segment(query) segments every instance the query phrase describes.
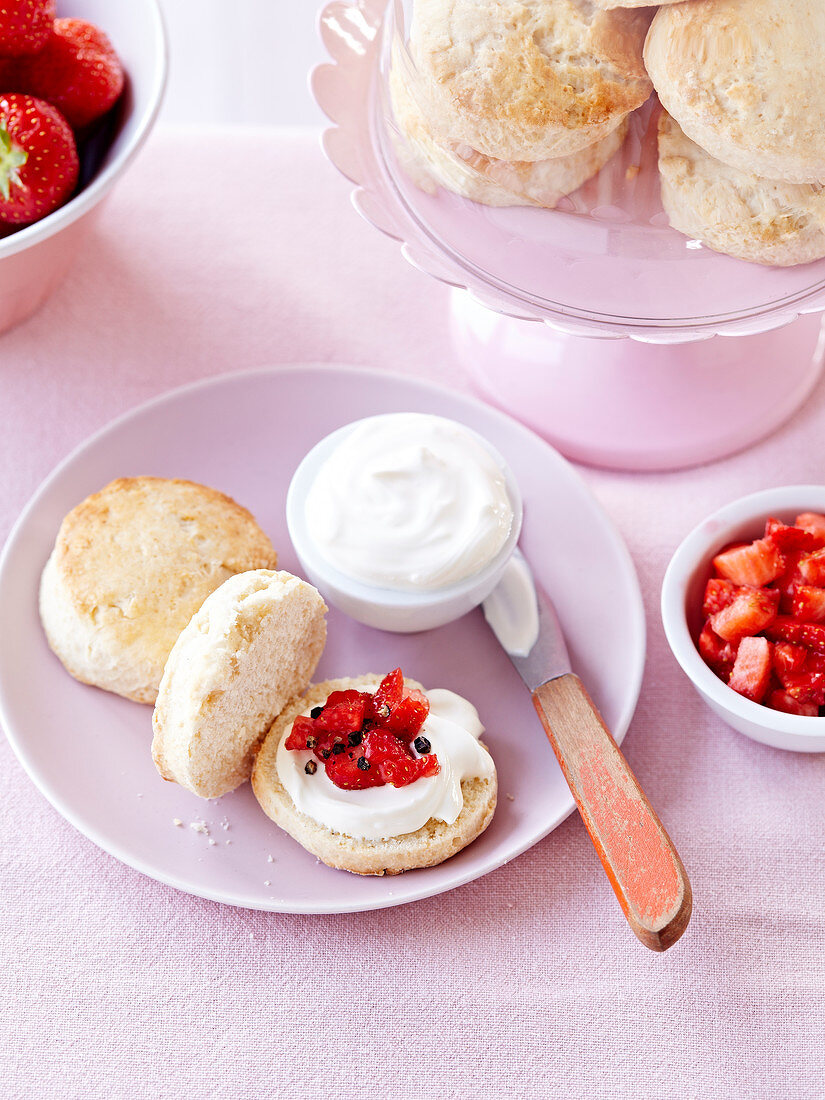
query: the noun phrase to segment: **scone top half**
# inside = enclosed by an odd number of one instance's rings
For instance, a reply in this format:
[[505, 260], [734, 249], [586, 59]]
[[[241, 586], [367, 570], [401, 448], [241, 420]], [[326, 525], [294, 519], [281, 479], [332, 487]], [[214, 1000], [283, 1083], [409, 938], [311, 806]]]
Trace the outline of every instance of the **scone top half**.
[[270, 541], [247, 510], [219, 491], [190, 481], [143, 476], [116, 479], [77, 505], [65, 516], [41, 581], [40, 614], [49, 644], [71, 674], [80, 680], [146, 704], [154, 702], [166, 660], [178, 635], [209, 594], [233, 574], [252, 569], [277, 567], [277, 556]]
[[314, 586], [284, 571], [256, 570], [234, 576], [208, 597], [178, 638], [166, 664], [153, 716], [153, 757], [162, 777], [176, 782], [201, 797], [217, 797], [231, 791], [250, 777], [256, 749], [272, 723], [292, 699], [305, 691], [322, 653], [326, 639], [325, 604]]
[[643, 65], [642, 50], [651, 15], [646, 11], [601, 10], [588, 0], [495, 0], [486, 4], [475, 0], [415, 0], [408, 46], [431, 131], [440, 141], [464, 142], [483, 155], [506, 161], [537, 161], [571, 154], [605, 137], [649, 97], [652, 87]]

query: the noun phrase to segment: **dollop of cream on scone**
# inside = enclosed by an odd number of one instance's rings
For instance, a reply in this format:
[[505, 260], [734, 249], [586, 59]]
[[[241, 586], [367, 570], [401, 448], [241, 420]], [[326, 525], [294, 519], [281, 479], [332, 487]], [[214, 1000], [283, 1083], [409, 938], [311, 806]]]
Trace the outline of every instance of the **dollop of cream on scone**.
[[289, 729], [278, 746], [276, 765], [279, 779], [299, 810], [328, 829], [356, 838], [387, 839], [414, 832], [433, 819], [453, 825], [463, 808], [462, 780], [474, 778], [489, 778], [494, 770], [492, 758], [479, 742], [484, 730], [475, 707], [461, 696], [445, 689], [431, 689], [426, 694], [431, 708], [421, 731], [429, 741], [439, 763], [439, 772], [435, 776], [423, 777], [404, 787], [387, 785], [359, 790], [344, 790], [336, 786], [321, 767], [312, 775], [305, 770], [314, 753], [307, 750], [290, 750], [285, 747]]

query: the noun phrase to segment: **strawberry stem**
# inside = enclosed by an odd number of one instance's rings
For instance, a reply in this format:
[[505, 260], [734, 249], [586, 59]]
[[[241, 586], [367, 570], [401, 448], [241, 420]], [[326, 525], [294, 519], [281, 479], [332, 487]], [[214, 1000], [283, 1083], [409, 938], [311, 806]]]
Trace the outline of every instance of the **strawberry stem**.
[[8, 122], [5, 117], [0, 123], [0, 193], [5, 201], [9, 199], [12, 185], [20, 186], [22, 182], [18, 170], [25, 165], [28, 159], [28, 153], [13, 141], [8, 130]]

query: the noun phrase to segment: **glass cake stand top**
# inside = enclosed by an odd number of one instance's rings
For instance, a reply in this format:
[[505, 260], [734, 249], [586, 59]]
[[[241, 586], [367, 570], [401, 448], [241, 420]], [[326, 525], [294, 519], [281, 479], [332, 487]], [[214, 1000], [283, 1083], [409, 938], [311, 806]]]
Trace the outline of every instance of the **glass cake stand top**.
[[[377, 228], [400, 242], [405, 258], [430, 276], [468, 293], [454, 296], [453, 327], [457, 349], [484, 395], [536, 429], [571, 457], [604, 465], [638, 469], [667, 468], [707, 461], [747, 445], [773, 429], [806, 399], [822, 370], [818, 315], [825, 307], [825, 260], [792, 268], [771, 268], [722, 256], [670, 228], [658, 196], [655, 97], [631, 116], [627, 140], [602, 171], [553, 209], [484, 206], [440, 188], [420, 189], [402, 166], [405, 141], [393, 117], [388, 84], [391, 56], [415, 79], [415, 67], [405, 45], [413, 0], [337, 0], [322, 10], [319, 29], [332, 61], [311, 74], [315, 100], [334, 124], [322, 139], [327, 156], [354, 185], [353, 202], [361, 214]], [[697, 434], [700, 416], [710, 417], [709, 382], [742, 398]], [[621, 427], [613, 439], [605, 427], [609, 422]]]

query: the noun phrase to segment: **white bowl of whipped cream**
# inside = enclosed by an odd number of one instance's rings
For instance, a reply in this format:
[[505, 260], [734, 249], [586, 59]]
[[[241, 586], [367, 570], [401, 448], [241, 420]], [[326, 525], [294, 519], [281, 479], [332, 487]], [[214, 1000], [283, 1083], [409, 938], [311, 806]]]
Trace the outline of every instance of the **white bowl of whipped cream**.
[[383, 630], [406, 633], [430, 629], [454, 620], [480, 604], [495, 587], [516, 546], [522, 524], [522, 502], [518, 486], [505, 460], [486, 439], [459, 422], [431, 414], [402, 412], [369, 417], [346, 425], [322, 439], [302, 460], [292, 479], [285, 504], [289, 534], [306, 576], [330, 603], [361, 623]]

